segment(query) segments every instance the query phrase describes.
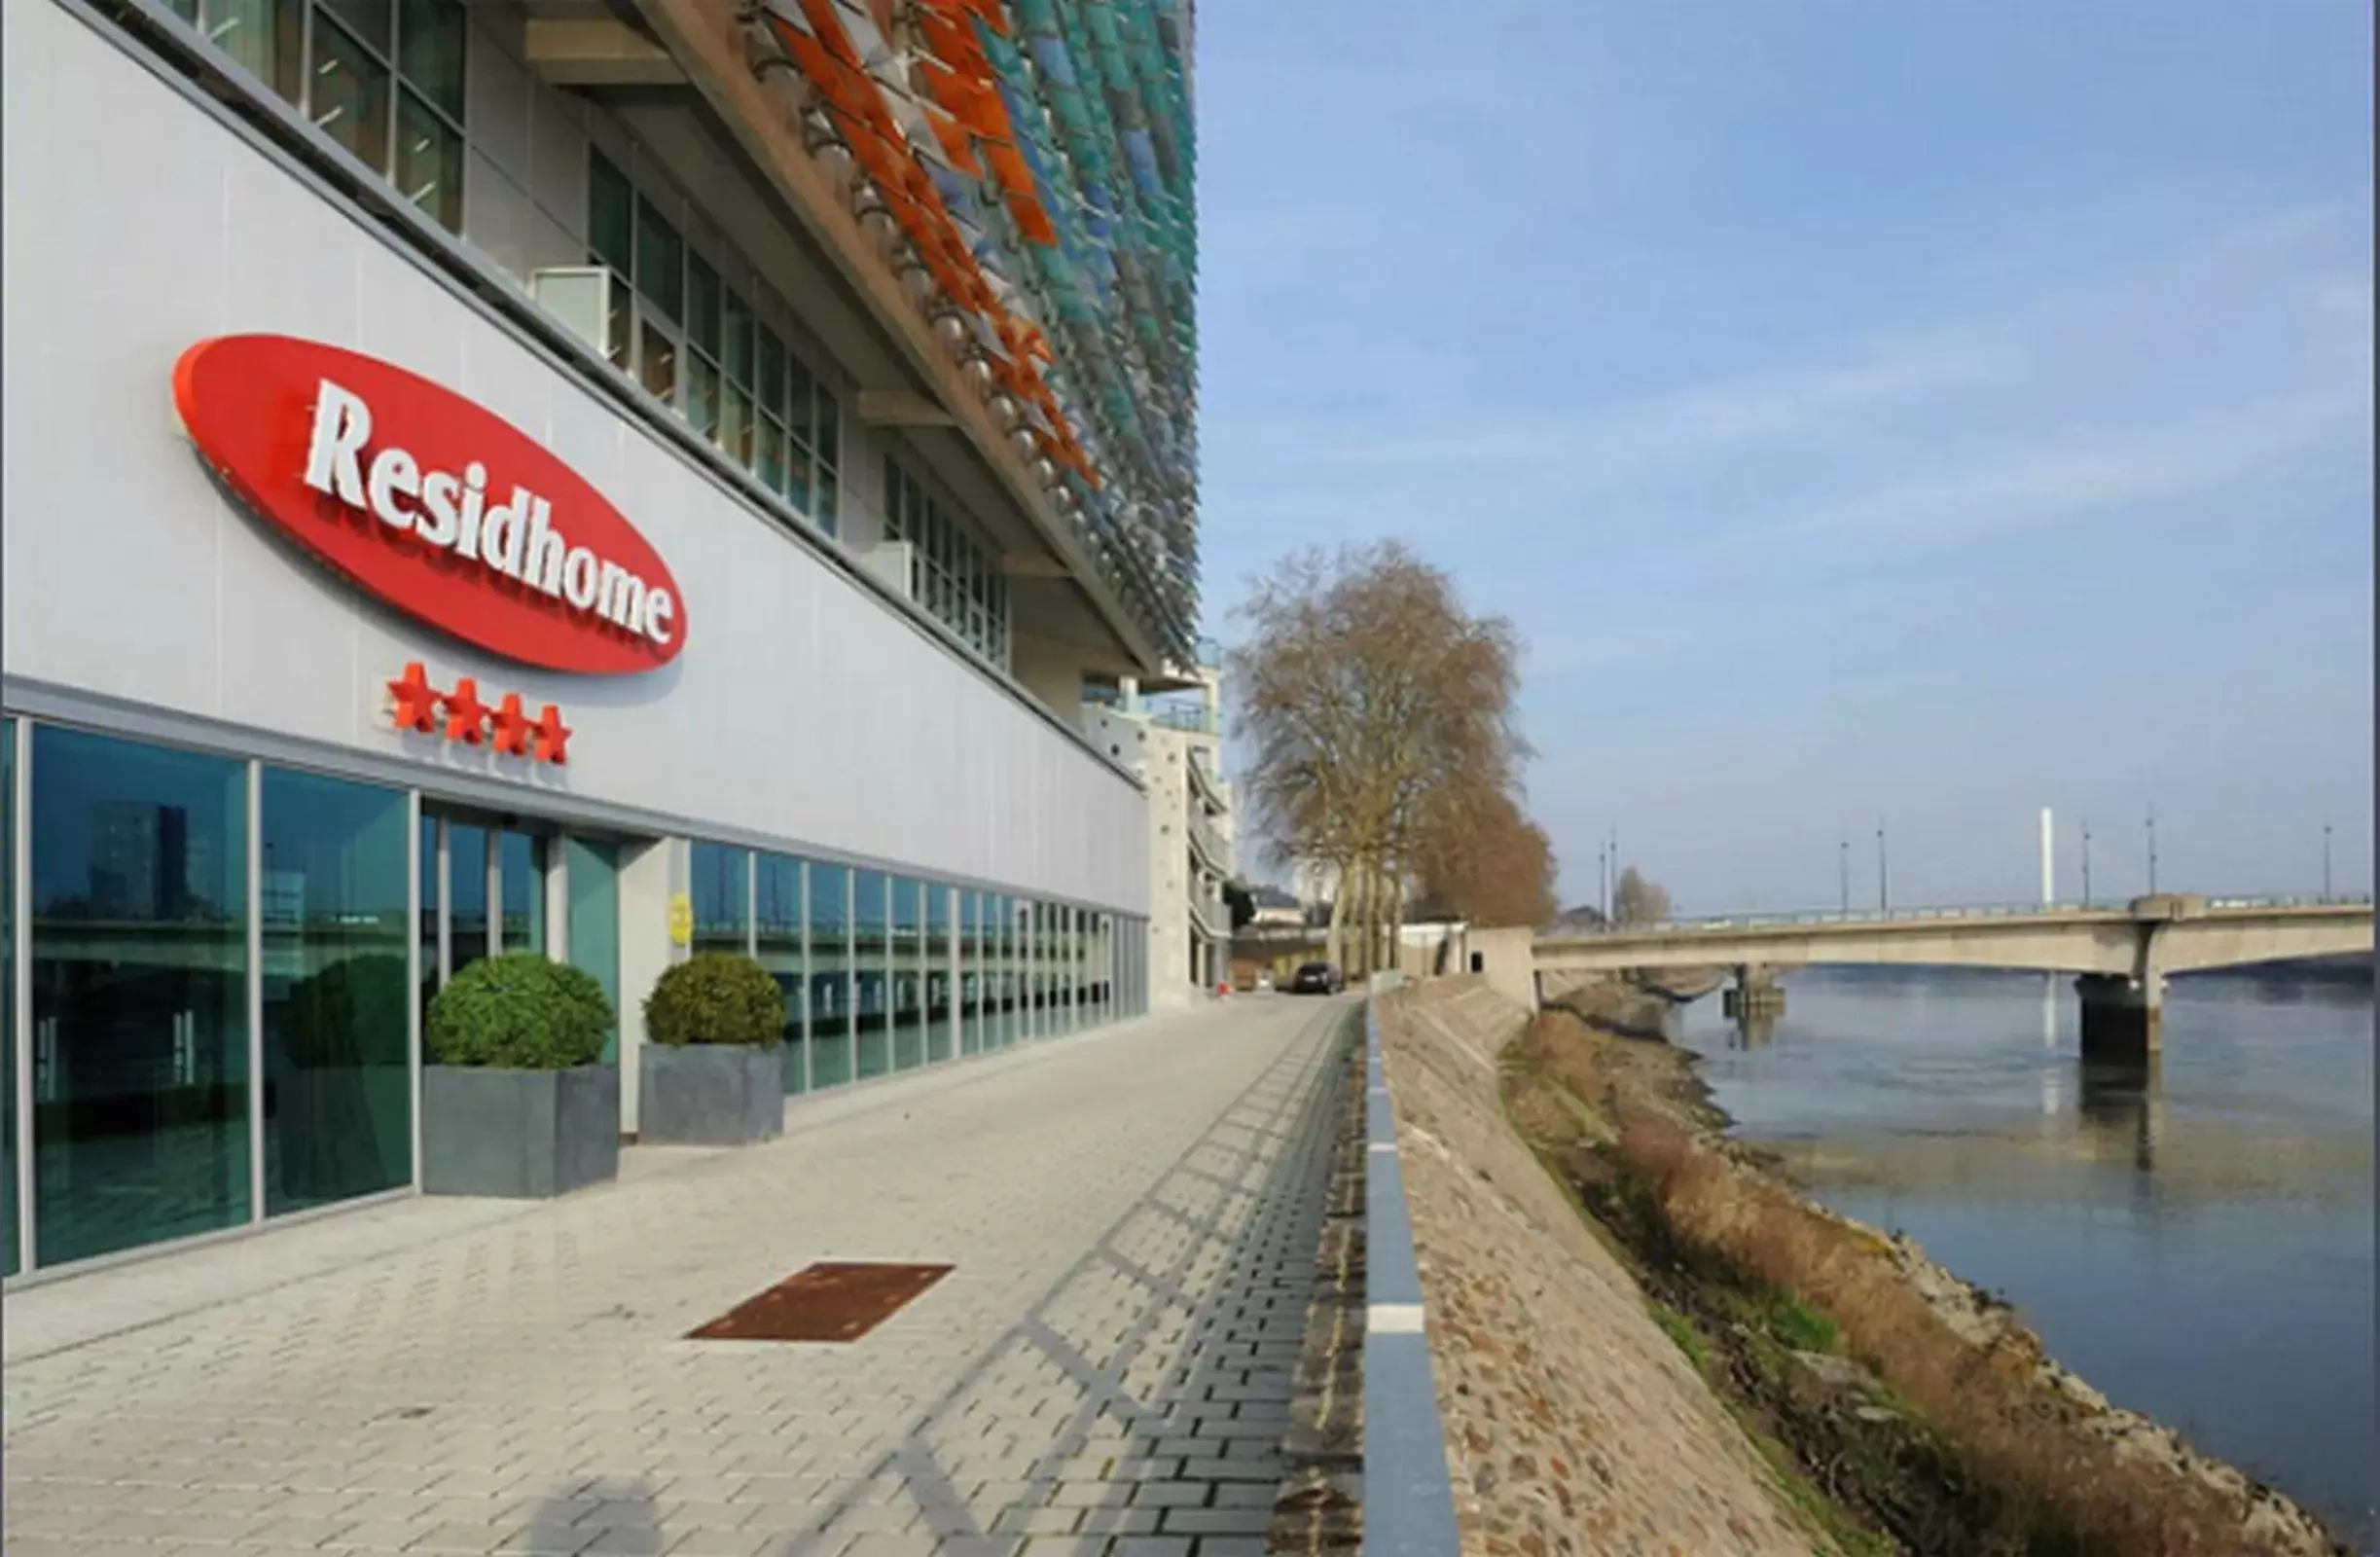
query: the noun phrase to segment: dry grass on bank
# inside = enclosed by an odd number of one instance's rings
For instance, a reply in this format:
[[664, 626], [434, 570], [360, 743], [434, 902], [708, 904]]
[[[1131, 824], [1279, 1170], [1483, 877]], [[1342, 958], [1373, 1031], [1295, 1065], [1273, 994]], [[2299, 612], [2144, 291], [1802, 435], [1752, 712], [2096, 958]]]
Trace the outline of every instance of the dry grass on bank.
[[2248, 1545], [2249, 1500], [2138, 1445], [2122, 1447], [2091, 1430], [2083, 1407], [2044, 1387], [2039, 1343], [1977, 1292], [1952, 1305], [1923, 1289], [1893, 1247], [1867, 1229], [1825, 1214], [1708, 1134], [1692, 1101], [1679, 1096], [1677, 1059], [1661, 1045], [1585, 1033], [1570, 1016], [1547, 1013], [1523, 1039], [1529, 1064], [1577, 1100], [1593, 1100], [1610, 1132], [1602, 1152], [1635, 1178], [1678, 1245], [1743, 1276], [1793, 1293], [1838, 1326], [1843, 1351], [1881, 1377], [1903, 1402], [1956, 1446], [1965, 1466], [1996, 1491], [1997, 1523], [2030, 1550], [2070, 1550], [2158, 1557], [2307, 1549], [2301, 1540]]

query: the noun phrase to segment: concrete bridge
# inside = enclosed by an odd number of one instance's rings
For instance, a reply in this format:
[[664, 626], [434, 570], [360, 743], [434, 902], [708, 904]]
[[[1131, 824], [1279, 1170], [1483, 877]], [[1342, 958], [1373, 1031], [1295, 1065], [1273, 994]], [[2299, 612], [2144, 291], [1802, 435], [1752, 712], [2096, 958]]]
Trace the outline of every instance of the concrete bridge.
[[1541, 932], [1533, 939], [1533, 973], [1540, 994], [1557, 995], [1581, 975], [1621, 970], [1721, 965], [1738, 970], [1729, 1009], [1749, 1015], [1771, 1011], [1782, 1001], [1773, 977], [1780, 968], [1823, 964], [1966, 966], [2073, 973], [2083, 1004], [2082, 1039], [2086, 1049], [2154, 1050], [2160, 1046], [2163, 984], [2167, 975], [2295, 959], [2370, 953], [2374, 947], [2370, 899], [2214, 898], [2168, 892], [2136, 899], [2121, 907], [2050, 906], [1742, 917], [1656, 923], [1586, 932]]

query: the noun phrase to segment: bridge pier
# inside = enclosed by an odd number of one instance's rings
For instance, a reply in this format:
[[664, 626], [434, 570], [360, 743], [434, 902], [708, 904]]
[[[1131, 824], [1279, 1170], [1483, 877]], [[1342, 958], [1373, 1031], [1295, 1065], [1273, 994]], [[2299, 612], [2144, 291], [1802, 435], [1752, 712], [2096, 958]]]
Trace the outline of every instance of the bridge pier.
[[1734, 969], [1735, 985], [1722, 993], [1723, 1015], [1746, 1023], [1754, 1018], [1767, 1018], [1772, 1027], [1775, 1018], [1784, 1014], [1785, 994], [1773, 969], [1757, 964], [1741, 964]]
[[2124, 1059], [2147, 1056], [2161, 1051], [2163, 975], [2152, 970], [2141, 977], [2116, 974], [2084, 974], [2077, 978], [2076, 987], [2080, 1001], [2079, 1047], [2085, 1059]]

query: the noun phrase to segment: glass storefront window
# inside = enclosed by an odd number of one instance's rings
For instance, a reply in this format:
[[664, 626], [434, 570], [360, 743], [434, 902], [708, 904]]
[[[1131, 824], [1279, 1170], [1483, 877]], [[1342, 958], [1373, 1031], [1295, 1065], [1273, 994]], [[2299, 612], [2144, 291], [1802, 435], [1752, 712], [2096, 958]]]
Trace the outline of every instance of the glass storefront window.
[[969, 1055], [982, 1052], [983, 955], [982, 927], [983, 894], [967, 889], [959, 893], [958, 986], [957, 991], [959, 1053]]
[[805, 1007], [807, 989], [804, 938], [802, 865], [799, 860], [763, 852], [755, 860], [754, 921], [758, 960], [776, 982], [784, 1002], [783, 1054], [783, 1084], [788, 1095], [807, 1091]]
[[488, 955], [489, 923], [488, 896], [490, 834], [485, 827], [452, 820], [446, 825], [449, 911], [447, 978]]
[[545, 839], [508, 829], [497, 834], [497, 861], [501, 898], [501, 950], [506, 953], [544, 952], [547, 944], [545, 880], [547, 851]]
[[888, 1073], [892, 1068], [889, 946], [890, 919], [890, 883], [884, 875], [861, 871], [854, 876], [853, 938], [854, 1010], [857, 1033], [856, 1078], [865, 1079]]
[[940, 883], [925, 883], [927, 930], [924, 944], [926, 1046], [928, 1063], [950, 1059], [956, 1052], [956, 1014], [953, 1005], [951, 889]]
[[612, 843], [571, 836], [563, 844], [567, 913], [565, 941], [568, 962], [595, 977], [613, 1005], [615, 1021], [606, 1037], [601, 1059], [615, 1063], [618, 1057], [619, 963], [618, 849]]
[[262, 779], [260, 913], [262, 951], [266, 1213], [276, 1214], [402, 1186], [412, 1180], [412, 1106], [408, 895], [414, 853], [407, 846], [407, 801], [403, 792], [269, 768]]
[[924, 1064], [923, 936], [921, 918], [923, 883], [896, 877], [892, 882], [893, 909], [890, 965], [892, 1003], [893, 1067], [897, 1069], [915, 1068]]
[[0, 1275], [15, 1275], [19, 1267], [15, 1016], [15, 838], [16, 764], [14, 721], [0, 715], [0, 1212], [5, 1212], [0, 1228]]
[[848, 1082], [854, 1073], [849, 894], [851, 873], [844, 867], [811, 861], [808, 866], [807, 911], [809, 943], [810, 1084], [812, 1090]]
[[691, 903], [694, 919], [692, 948], [695, 952], [748, 954], [748, 851], [739, 848], [697, 841], [691, 847]]
[[36, 1252], [45, 1266], [237, 1224], [251, 1218], [247, 1042], [248, 776], [245, 764], [50, 727], [33, 739], [31, 956]]

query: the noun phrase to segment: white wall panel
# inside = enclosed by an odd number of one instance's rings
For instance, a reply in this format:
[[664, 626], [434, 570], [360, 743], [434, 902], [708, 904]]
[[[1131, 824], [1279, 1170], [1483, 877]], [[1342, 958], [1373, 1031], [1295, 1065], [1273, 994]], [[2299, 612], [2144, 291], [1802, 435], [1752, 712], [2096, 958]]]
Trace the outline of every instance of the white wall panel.
[[[17, 147], [74, 147], [77, 155], [7, 158], [5, 655], [9, 673], [441, 769], [498, 776], [524, 793], [547, 789], [1042, 893], [1144, 911], [1146, 868], [1138, 790], [650, 433], [489, 322], [70, 12], [30, 0], [4, 8], [8, 131]], [[175, 425], [169, 372], [182, 349], [210, 334], [277, 330], [366, 351], [439, 380], [549, 444], [641, 529], [677, 577], [690, 621], [684, 653], [643, 677], [577, 679], [495, 661], [360, 597], [219, 495]], [[533, 766], [388, 728], [379, 684], [418, 658], [441, 684], [470, 673], [487, 694], [559, 704], [575, 731], [568, 767]]]

